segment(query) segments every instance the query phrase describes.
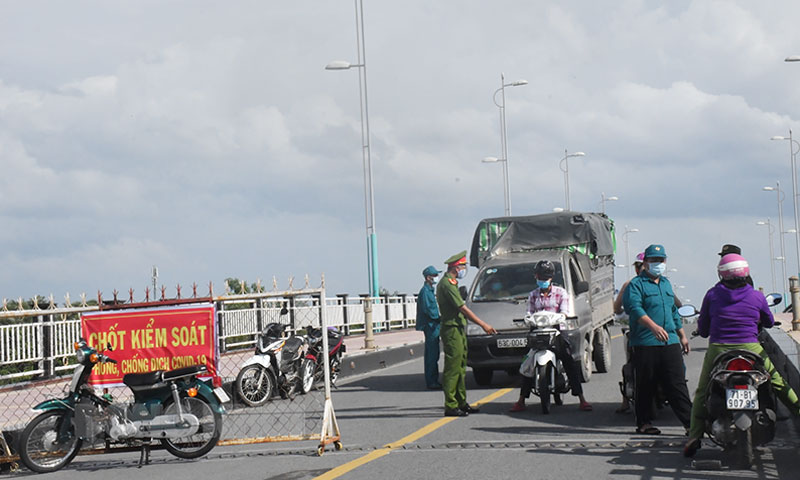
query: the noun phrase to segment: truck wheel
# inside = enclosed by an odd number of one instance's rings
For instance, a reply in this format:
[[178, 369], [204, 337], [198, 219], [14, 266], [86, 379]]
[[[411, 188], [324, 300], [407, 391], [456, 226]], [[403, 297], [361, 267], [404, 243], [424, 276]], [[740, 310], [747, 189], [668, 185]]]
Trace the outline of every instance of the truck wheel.
[[592, 374], [592, 344], [591, 340], [587, 338], [583, 340], [584, 348], [581, 359], [581, 374], [583, 383], [589, 382], [590, 378]]
[[492, 380], [493, 374], [493, 370], [489, 369], [473, 369], [473, 373], [475, 381], [478, 385], [482, 386], [486, 386], [490, 385]]
[[604, 326], [603, 328], [598, 329], [595, 335], [593, 358], [598, 373], [607, 373], [611, 367], [611, 343], [609, 331]]

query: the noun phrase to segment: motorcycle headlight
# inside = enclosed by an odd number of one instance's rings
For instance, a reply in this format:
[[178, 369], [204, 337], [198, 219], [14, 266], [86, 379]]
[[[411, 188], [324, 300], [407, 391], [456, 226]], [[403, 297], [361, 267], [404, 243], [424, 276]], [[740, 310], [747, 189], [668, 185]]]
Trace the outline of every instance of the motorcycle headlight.
[[86, 354], [85, 351], [81, 348], [78, 348], [76, 352], [76, 358], [79, 363], [83, 364], [86, 358]]

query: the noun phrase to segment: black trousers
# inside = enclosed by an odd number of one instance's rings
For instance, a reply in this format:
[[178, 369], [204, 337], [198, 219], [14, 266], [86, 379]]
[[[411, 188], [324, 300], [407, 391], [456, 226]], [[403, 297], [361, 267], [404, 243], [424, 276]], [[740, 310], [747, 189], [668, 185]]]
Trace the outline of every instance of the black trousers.
[[[581, 381], [582, 380], [578, 364], [574, 360], [571, 354], [571, 348], [569, 342], [560, 335], [555, 339], [554, 352], [557, 359], [561, 361], [567, 375], [573, 396], [578, 396], [583, 393]], [[523, 375], [522, 377], [520, 397], [528, 398], [531, 392], [533, 385], [533, 377], [527, 377]]]
[[652, 423], [654, 412], [652, 406], [656, 390], [656, 385], [660, 384], [663, 392], [671, 408], [682, 425], [688, 429], [690, 425], [692, 403], [689, 396], [685, 374], [685, 367], [682, 356], [682, 348], [680, 344], [660, 346], [633, 346], [633, 358], [635, 382], [635, 401], [634, 409], [637, 428]]

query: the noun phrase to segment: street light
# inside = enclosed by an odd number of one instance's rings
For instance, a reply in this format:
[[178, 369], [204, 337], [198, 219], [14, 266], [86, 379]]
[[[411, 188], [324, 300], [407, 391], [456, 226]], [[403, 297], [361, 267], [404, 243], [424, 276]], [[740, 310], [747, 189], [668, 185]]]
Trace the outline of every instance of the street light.
[[775, 271], [774, 266], [774, 262], [773, 239], [772, 240], [773, 232], [773, 228], [770, 222], [769, 218], [765, 221], [757, 221], [756, 224], [758, 225], [767, 226], [768, 230], [769, 249], [770, 267], [771, 271], [772, 291], [776, 291]]
[[569, 185], [568, 162], [568, 158], [575, 157], [581, 157], [585, 156], [585, 152], [576, 152], [572, 154], [568, 154], [565, 148], [565, 156], [560, 160], [559, 167], [565, 174], [565, 198], [566, 210], [571, 210], [570, 203]]
[[370, 149], [367, 84], [367, 77], [364, 40], [363, 5], [360, 0], [356, 0], [356, 19], [358, 63], [354, 64], [344, 61], [333, 61], [326, 65], [326, 70], [345, 70], [355, 67], [359, 69], [360, 110], [361, 120], [362, 155], [363, 169], [365, 188], [365, 218], [367, 242], [367, 253], [369, 288], [370, 297], [373, 298], [379, 295], [378, 250], [374, 206], [373, 175], [371, 161]]
[[[792, 139], [792, 132], [790, 128], [789, 133], [789, 137], [777, 136], [771, 137], [771, 140], [788, 140], [790, 144], [790, 150], [793, 192], [793, 206], [795, 226], [795, 231], [800, 230], [800, 222], [797, 201], [798, 196], [796, 155], [800, 150], [800, 143]], [[797, 272], [800, 272], [800, 236], [796, 232], [795, 236], [797, 263]], [[795, 57], [788, 57], [785, 61], [800, 61], [800, 60], [789, 60]], [[797, 146], [798, 150], [795, 150], [795, 146]]]
[[800, 55], [794, 55], [787, 57], [785, 60], [785, 62], [799, 62], [800, 60]]
[[779, 228], [781, 272], [782, 278], [781, 284], [782, 294], [788, 292], [787, 282], [786, 267], [784, 233], [785, 233], [784, 229], [782, 211], [782, 203], [785, 197], [784, 193], [780, 187], [780, 182], [776, 180], [776, 187], [767, 186], [763, 187], [763, 191], [775, 191], [777, 194], [778, 209], [779, 217]]
[[[493, 97], [494, 104], [499, 108], [500, 112], [501, 142], [501, 158], [493, 157], [487, 157], [483, 159], [483, 163], [497, 163], [502, 162], [503, 168], [504, 190], [504, 216], [511, 216], [510, 186], [508, 176], [508, 163], [507, 140], [505, 110], [505, 87], [522, 86], [527, 85], [527, 81], [522, 79], [509, 83], [505, 83], [504, 74], [501, 72], [501, 87], [494, 92]], [[501, 92], [501, 103], [497, 103], [497, 94]]]
[[606, 197], [604, 193], [605, 192], [601, 192], [601, 213], [605, 214], [605, 203], [608, 201], [617, 201], [620, 199], [616, 196], [614, 196]]
[[[629, 247], [629, 243], [628, 238], [629, 234], [638, 232], [640, 231], [636, 228], [629, 229], [626, 224], [625, 229], [623, 236], [623, 240], [625, 244], [625, 251], [626, 257], [630, 262]], [[628, 268], [628, 276], [631, 277], [633, 276], [630, 269], [631, 265], [629, 263]]]

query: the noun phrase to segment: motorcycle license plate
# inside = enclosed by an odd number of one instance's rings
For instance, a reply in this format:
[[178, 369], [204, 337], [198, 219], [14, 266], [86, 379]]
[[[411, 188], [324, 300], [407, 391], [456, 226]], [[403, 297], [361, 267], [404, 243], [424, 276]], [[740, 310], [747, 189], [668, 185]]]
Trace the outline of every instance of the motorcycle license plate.
[[523, 347], [523, 348], [527, 346], [527, 338], [501, 338], [497, 340], [497, 348], [518, 348]]
[[727, 409], [732, 410], [757, 410], [759, 406], [757, 390], [753, 389], [726, 389], [726, 401]]
[[221, 403], [226, 403], [230, 401], [230, 399], [222, 387], [218, 387], [213, 390], [216, 396]]

